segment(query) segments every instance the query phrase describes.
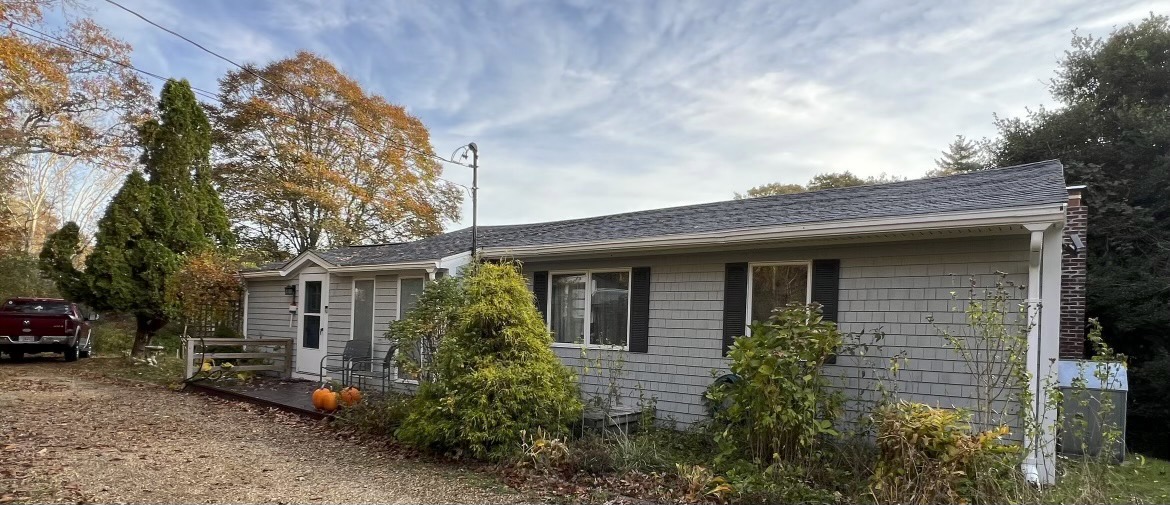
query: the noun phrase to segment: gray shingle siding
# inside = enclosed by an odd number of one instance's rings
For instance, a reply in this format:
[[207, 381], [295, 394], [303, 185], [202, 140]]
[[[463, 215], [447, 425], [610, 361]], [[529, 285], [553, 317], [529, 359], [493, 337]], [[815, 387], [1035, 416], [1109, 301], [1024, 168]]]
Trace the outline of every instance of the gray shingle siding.
[[[997, 279], [995, 272], [1005, 272], [1010, 280], [1023, 286], [1027, 278], [1028, 238], [1024, 234], [842, 246], [802, 247], [556, 262], [528, 261], [524, 266], [530, 282], [533, 271], [642, 266], [651, 267], [648, 353], [611, 352], [575, 347], [554, 347], [555, 354], [578, 371], [585, 392], [604, 396], [613, 382], [624, 406], [637, 407], [639, 397], [655, 399], [660, 413], [687, 425], [705, 417], [701, 398], [714, 373], [724, 373], [728, 362], [721, 356], [725, 263], [734, 262], [805, 260], [816, 258], [840, 258], [840, 327], [847, 332], [872, 331], [879, 328], [886, 333], [881, 356], [871, 355], [870, 364], [884, 370], [888, 357], [903, 351], [909, 360], [891, 387], [905, 399], [943, 406], [970, 406], [974, 393], [970, 373], [926, 318], [932, 315], [939, 324], [954, 331], [964, 328], [962, 314], [952, 312], [952, 291], [962, 300], [967, 294], [967, 276], [976, 275], [981, 286], [989, 286]], [[249, 280], [249, 336], [295, 336], [295, 328], [290, 326], [283, 286], [296, 280]], [[340, 353], [349, 337], [349, 312], [353, 277], [333, 275], [330, 282], [328, 333], [330, 351]], [[378, 275], [375, 279], [375, 356], [383, 356], [388, 343], [380, 336], [397, 316], [397, 275]], [[826, 368], [849, 397], [873, 389], [872, 379], [858, 377], [862, 367], [853, 356], [841, 356], [837, 364]], [[847, 403], [851, 416], [868, 409], [866, 404]]]
[[[1019, 235], [844, 247], [798, 248], [575, 262], [530, 262], [524, 265], [527, 272], [537, 271], [650, 265], [651, 270], [649, 353], [621, 353], [599, 363], [600, 351], [588, 350], [584, 359], [580, 348], [556, 348], [556, 353], [581, 374], [582, 387], [587, 393], [604, 395], [613, 379], [619, 385], [623, 405], [636, 406], [638, 396], [657, 399], [658, 412], [687, 425], [703, 418], [702, 396], [712, 379], [712, 370], [724, 373], [728, 362], [721, 356], [724, 264], [728, 262], [796, 260], [815, 258], [841, 259], [840, 326], [846, 332], [872, 331], [880, 327], [886, 334], [881, 358], [873, 357], [870, 362], [884, 368], [888, 357], [904, 351], [910, 359], [892, 387], [906, 399], [936, 405], [969, 407], [974, 393], [971, 378], [963, 364], [927, 319], [931, 315], [943, 326], [958, 332], [963, 326], [963, 315], [950, 312], [952, 290], [961, 299], [966, 296], [967, 275], [977, 275], [981, 286], [990, 286], [996, 279], [995, 271], [1006, 272], [1009, 279], [1022, 285], [1027, 277], [1028, 238]], [[857, 385], [871, 386], [870, 381], [857, 378], [862, 367], [853, 357], [842, 356], [837, 365], [826, 367], [850, 396], [855, 395]], [[605, 370], [607, 364], [621, 363], [622, 373]], [[854, 414], [865, 406], [852, 403], [848, 405]]]
[[248, 282], [249, 299], [246, 316], [248, 320], [247, 331], [247, 337], [282, 337], [291, 338], [295, 336], [295, 328], [290, 324], [289, 297], [284, 294], [284, 287], [291, 283], [283, 278], [278, 280], [252, 280]]

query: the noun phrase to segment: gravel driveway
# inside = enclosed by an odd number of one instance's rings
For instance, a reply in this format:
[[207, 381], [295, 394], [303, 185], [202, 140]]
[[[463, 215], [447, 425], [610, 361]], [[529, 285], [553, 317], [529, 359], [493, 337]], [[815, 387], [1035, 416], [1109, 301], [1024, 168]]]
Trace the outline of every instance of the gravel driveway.
[[340, 439], [318, 423], [294, 415], [195, 394], [174, 392], [159, 386], [116, 381], [83, 373], [84, 365], [57, 360], [16, 363], [0, 360], [0, 503], [60, 501], [76, 502], [175, 503], [275, 503], [515, 503], [519, 498], [490, 477], [452, 465], [439, 465], [402, 458], [389, 450]]

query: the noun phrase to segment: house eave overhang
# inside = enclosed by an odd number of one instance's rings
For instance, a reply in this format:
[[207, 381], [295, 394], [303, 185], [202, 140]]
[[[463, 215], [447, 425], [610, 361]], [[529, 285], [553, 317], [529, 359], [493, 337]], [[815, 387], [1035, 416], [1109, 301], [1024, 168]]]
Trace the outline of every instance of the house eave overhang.
[[[439, 265], [439, 260], [359, 265], [335, 265], [321, 260], [322, 263], [315, 263], [321, 266], [330, 274], [349, 274], [379, 272], [412, 271], [423, 270], [432, 273]], [[241, 272], [241, 276], [246, 279], [271, 278], [286, 278], [304, 263], [294, 264], [298, 260], [294, 260], [281, 269]]]
[[704, 247], [748, 246], [759, 243], [795, 241], [829, 238], [860, 238], [873, 235], [908, 234], [930, 231], [954, 230], [1023, 225], [1027, 223], [1048, 222], [1064, 222], [1065, 214], [1064, 204], [1054, 204], [1007, 208], [993, 210], [845, 220], [767, 227], [745, 228], [702, 233], [670, 235], [632, 239], [566, 243], [549, 245], [483, 248], [481, 255], [487, 258], [529, 258], [604, 253], [633, 253], [675, 248], [682, 249]]

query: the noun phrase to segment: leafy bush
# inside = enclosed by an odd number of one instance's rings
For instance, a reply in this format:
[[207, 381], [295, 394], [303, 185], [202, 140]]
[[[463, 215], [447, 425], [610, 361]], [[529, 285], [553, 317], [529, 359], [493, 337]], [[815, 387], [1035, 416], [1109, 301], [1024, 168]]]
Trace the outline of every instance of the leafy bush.
[[612, 472], [617, 469], [614, 447], [609, 438], [601, 434], [591, 433], [569, 442], [568, 457], [565, 462], [565, 471], [570, 474], [583, 473], [594, 475], [599, 475]]
[[134, 340], [134, 327], [132, 322], [125, 322], [112, 319], [99, 321], [92, 326], [91, 336], [93, 344], [93, 350], [97, 355], [108, 356], [128, 355], [132, 348]]
[[563, 439], [549, 436], [543, 429], [538, 428], [535, 433], [529, 434], [525, 432], [521, 432], [521, 451], [524, 457], [517, 466], [529, 466], [538, 471], [546, 473], [565, 466], [569, 457], [569, 448]]
[[444, 277], [426, 285], [413, 308], [400, 320], [392, 322], [385, 336], [400, 349], [395, 358], [402, 373], [424, 382], [432, 382], [434, 378], [433, 369], [430, 358], [434, 356], [445, 338], [460, 327], [459, 320], [464, 303], [464, 294], [458, 280], [453, 277]]
[[768, 321], [751, 325], [751, 335], [736, 339], [728, 353], [731, 371], [742, 379], [713, 388], [707, 395], [713, 404], [729, 406], [716, 414], [715, 425], [725, 427], [718, 435], [724, 459], [746, 458], [766, 466], [776, 460], [792, 462], [803, 461], [812, 457], [821, 436], [837, 436], [833, 423], [840, 408], [840, 396], [827, 390], [827, 381], [820, 373], [821, 367], [843, 342], [834, 322], [823, 320], [819, 305], [791, 304], [776, 311]]
[[1018, 445], [1002, 443], [1002, 438], [1010, 432], [1006, 425], [979, 433], [971, 433], [966, 414], [955, 410], [934, 408], [927, 405], [902, 401], [878, 411], [878, 462], [871, 480], [871, 492], [878, 503], [904, 503], [919, 504], [968, 502], [972, 496], [986, 497], [976, 485], [981, 477], [993, 483], [1000, 473], [1012, 473], [1016, 460], [1013, 456], [1019, 449]]
[[463, 279], [467, 302], [460, 317], [460, 327], [441, 343], [434, 357], [435, 382], [420, 385], [411, 412], [397, 432], [400, 440], [418, 446], [488, 459], [500, 459], [516, 449], [522, 433], [533, 433], [542, 428], [555, 438], [569, 433], [569, 424], [580, 417], [583, 408], [575, 376], [552, 352], [551, 337], [516, 264], [480, 264]]
[[690, 465], [676, 464], [676, 473], [682, 485], [683, 500], [688, 503], [701, 501], [707, 498], [712, 498], [719, 502], [724, 502], [727, 496], [731, 495], [733, 491], [724, 478], [716, 475], [708, 468], [698, 465]]
[[726, 473], [726, 479], [731, 490], [732, 501], [736, 503], [754, 504], [759, 503], [832, 503], [841, 501], [840, 495], [819, 487], [808, 479], [805, 469], [778, 461], [763, 467], [744, 461], [739, 461], [731, 466]]
[[4, 272], [4, 276], [0, 276], [0, 301], [13, 297], [50, 296], [58, 296], [58, 293], [52, 281], [42, 276], [37, 257], [18, 251], [0, 251], [0, 272]]
[[409, 397], [398, 395], [390, 394], [370, 401], [363, 401], [339, 411], [334, 417], [333, 423], [336, 427], [376, 436], [392, 436], [402, 423], [409, 411], [410, 405]]

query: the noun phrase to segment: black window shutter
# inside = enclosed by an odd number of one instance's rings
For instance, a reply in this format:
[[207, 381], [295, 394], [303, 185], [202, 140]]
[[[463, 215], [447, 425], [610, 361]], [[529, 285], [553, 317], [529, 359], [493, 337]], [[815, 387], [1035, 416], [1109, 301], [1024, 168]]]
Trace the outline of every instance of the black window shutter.
[[650, 299], [650, 267], [638, 267], [632, 269], [631, 276], [630, 311], [630, 323], [629, 350], [633, 352], [644, 353], [648, 352], [648, 335]]
[[744, 335], [747, 322], [746, 315], [748, 267], [747, 263], [726, 263], [725, 269], [724, 309], [723, 324], [723, 355], [725, 356], [735, 338]]
[[814, 260], [812, 268], [812, 301], [822, 305], [823, 316], [825, 320], [838, 322], [838, 305], [840, 259], [828, 259], [826, 260]]
[[548, 290], [548, 271], [537, 271], [533, 273], [533, 291], [535, 298], [536, 307], [541, 314], [543, 319], [547, 322]]
[[[835, 259], [828, 260], [814, 260], [812, 271], [812, 301], [822, 304], [823, 320], [838, 322], [839, 292], [839, 277], [840, 261]], [[837, 364], [837, 355], [833, 354], [826, 358], [825, 364]]]

